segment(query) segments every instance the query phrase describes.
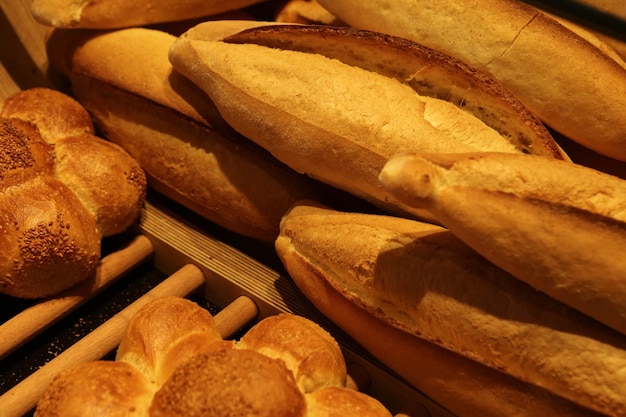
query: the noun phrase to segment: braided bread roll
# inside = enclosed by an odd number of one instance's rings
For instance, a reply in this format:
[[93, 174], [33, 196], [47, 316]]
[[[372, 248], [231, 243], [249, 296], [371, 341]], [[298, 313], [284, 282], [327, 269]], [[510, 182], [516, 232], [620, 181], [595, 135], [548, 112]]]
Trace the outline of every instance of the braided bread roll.
[[2, 151], [0, 162], [0, 205], [2, 236], [0, 240], [0, 292], [22, 298], [35, 298], [53, 295], [83, 280], [93, 273], [100, 257], [101, 238], [119, 233], [127, 229], [139, 215], [146, 193], [146, 179], [137, 162], [118, 146], [95, 136], [92, 122], [86, 110], [76, 101], [62, 93], [50, 89], [38, 88], [17, 93], [0, 104], [0, 140]]
[[265, 318], [256, 324], [236, 342], [222, 339], [209, 312], [191, 301], [177, 297], [162, 297], [151, 302], [132, 319], [117, 352], [115, 361], [99, 361], [89, 362], [64, 371], [55, 378], [38, 403], [35, 417], [70, 416], [220, 416], [233, 415], [287, 417], [330, 417], [358, 413], [362, 417], [391, 417], [389, 411], [374, 398], [346, 387], [347, 376], [346, 365], [339, 346], [332, 336], [315, 323], [303, 317], [285, 313]]

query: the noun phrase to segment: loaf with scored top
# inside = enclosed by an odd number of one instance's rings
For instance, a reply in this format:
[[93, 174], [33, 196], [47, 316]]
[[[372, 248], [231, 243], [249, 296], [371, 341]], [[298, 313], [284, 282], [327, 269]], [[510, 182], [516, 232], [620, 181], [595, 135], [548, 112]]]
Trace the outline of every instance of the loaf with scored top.
[[581, 28], [574, 30], [524, 2], [515, 0], [481, 0], [471, 8], [452, 0], [425, 1], [415, 0], [396, 2], [384, 0], [367, 1], [349, 0], [318, 0], [322, 6], [350, 26], [398, 36], [415, 41], [459, 59], [486, 73], [518, 97], [528, 108], [548, 125], [574, 141], [611, 158], [626, 162], [626, 64], [615, 52], [607, 54], [609, 47], [588, 31]]
[[[212, 102], [203, 91], [173, 69], [168, 59], [168, 50], [177, 37], [159, 30], [143, 28], [130, 28], [110, 31], [88, 32], [72, 30], [55, 30], [48, 39], [47, 48], [53, 66], [69, 78], [74, 96], [90, 113], [94, 121], [106, 138], [122, 147], [139, 162], [146, 173], [150, 187], [220, 226], [244, 236], [271, 242], [276, 238], [281, 215], [299, 198], [325, 199], [326, 193], [319, 184], [297, 173], [271, 156], [268, 152], [235, 132], [222, 118]], [[125, 64], [132, 59], [133, 65]]]
[[409, 154], [392, 158], [382, 171], [380, 178], [385, 187], [406, 203], [432, 210], [447, 228], [490, 261], [539, 290], [626, 334], [626, 257], [622, 256], [626, 241], [626, 180], [579, 165], [527, 155], [514, 156], [498, 153], [466, 154]]
[[210, 97], [223, 117], [234, 129], [270, 152], [279, 160], [299, 172], [360, 197], [396, 214], [411, 215], [433, 220], [429, 213], [407, 207], [385, 191], [377, 181], [378, 172], [386, 160], [397, 153], [411, 150], [452, 152], [464, 149], [540, 154], [549, 158], [568, 159], [539, 120], [506, 90], [483, 74], [453, 58], [407, 40], [367, 31], [321, 25], [294, 25], [239, 21], [212, 21], [199, 24], [182, 35], [172, 44], [169, 55], [174, 69], [189, 78]]
[[534, 289], [486, 260], [443, 227], [397, 217], [334, 211], [313, 202], [301, 202], [285, 215], [275, 249], [293, 280], [314, 305], [379, 359], [433, 399], [459, 416], [548, 416], [624, 415], [626, 395], [622, 370], [626, 361], [626, 337], [573, 309]]

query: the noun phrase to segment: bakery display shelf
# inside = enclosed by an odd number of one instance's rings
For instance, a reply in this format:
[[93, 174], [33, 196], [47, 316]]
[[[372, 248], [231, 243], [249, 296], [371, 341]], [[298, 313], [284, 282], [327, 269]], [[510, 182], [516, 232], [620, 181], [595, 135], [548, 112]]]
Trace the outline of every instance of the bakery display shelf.
[[448, 412], [404, 382], [365, 351], [348, 336], [322, 315], [306, 300], [285, 272], [271, 246], [232, 234], [197, 216], [165, 198], [152, 193], [134, 230], [103, 242], [103, 258], [96, 278], [78, 289], [47, 301], [35, 302], [4, 297], [0, 330], [0, 416], [32, 416], [34, 405], [49, 380], [61, 370], [84, 361], [101, 359], [112, 360], [126, 323], [142, 305], [157, 296], [176, 295], [188, 297], [227, 322], [225, 337], [235, 337], [261, 318], [282, 312], [288, 312], [308, 317], [328, 330], [340, 343], [349, 366], [350, 374], [367, 393], [379, 399], [395, 414], [417, 404], [419, 410], [410, 416], [453, 417]]

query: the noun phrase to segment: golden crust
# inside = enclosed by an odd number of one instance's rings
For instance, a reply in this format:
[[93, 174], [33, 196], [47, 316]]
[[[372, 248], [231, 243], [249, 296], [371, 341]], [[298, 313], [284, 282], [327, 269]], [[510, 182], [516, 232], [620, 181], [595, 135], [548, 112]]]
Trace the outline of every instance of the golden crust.
[[247, 350], [219, 350], [211, 353], [195, 356], [174, 371], [171, 377], [155, 395], [150, 411], [152, 416], [173, 417], [200, 417], [208, 415], [244, 415], [254, 417], [304, 417], [306, 408], [304, 396], [297, 386], [293, 376], [281, 360], [270, 358], [258, 352]]
[[17, 93], [0, 103], [0, 202], [4, 224], [0, 274], [0, 291], [16, 297], [35, 298], [51, 296], [84, 280], [94, 272], [100, 257], [100, 238], [125, 231], [137, 219], [145, 197], [146, 185], [145, 176], [138, 163], [119, 147], [94, 136], [94, 127], [87, 111], [75, 100], [60, 92], [43, 88], [34, 88]]
[[[96, 362], [85, 363], [61, 372], [54, 380], [45, 394], [38, 403], [35, 416], [58, 417], [116, 417], [147, 416], [147, 412], [156, 387], [147, 380], [132, 366], [123, 362]], [[89, 402], [84, 401], [85, 396], [91, 398]]]
[[[354, 300], [346, 298], [346, 294], [333, 285], [332, 275], [318, 263], [314, 264], [294, 248], [289, 239], [282, 236], [276, 242], [278, 251], [290, 274], [303, 293], [321, 312], [338, 325], [372, 354], [422, 392], [458, 416], [474, 416], [497, 417], [520, 414], [539, 417], [550, 415], [566, 415], [582, 417], [601, 415], [562, 399], [549, 391], [523, 382], [509, 375], [457, 354], [396, 327], [392, 323], [377, 318], [366, 308]], [[401, 225], [407, 221], [395, 218], [391, 221]], [[297, 206], [303, 215], [305, 204]]]
[[[374, 351], [397, 371], [428, 390], [427, 395], [443, 396], [446, 402], [460, 406], [489, 408], [507, 407], [506, 415], [519, 406], [516, 402], [537, 403], [531, 409], [564, 405], [542, 404], [548, 392], [599, 413], [613, 414], [620, 410], [624, 394], [618, 369], [626, 362], [626, 339], [621, 335], [525, 284], [487, 261], [444, 228], [397, 217], [338, 212], [304, 201], [292, 209], [284, 218], [276, 249], [292, 278], [308, 297], [338, 324]], [[479, 380], [486, 384], [501, 385], [489, 394], [456, 398], [447, 396], [448, 392], [434, 393], [431, 379], [442, 378], [441, 385], [458, 386], [464, 382], [454, 370], [457, 366], [469, 385]], [[492, 372], [465, 364], [460, 360], [439, 358], [432, 367], [406, 364], [407, 351], [423, 352], [426, 357], [446, 355], [419, 345], [431, 343], [490, 368]], [[368, 329], [376, 321], [400, 331], [406, 336], [394, 336], [388, 347], [384, 338]], [[507, 396], [507, 392], [515, 393], [519, 399], [496, 406], [489, 396]], [[361, 310], [360, 316], [371, 316], [365, 322], [351, 321], [344, 313], [352, 309]], [[402, 354], [396, 354], [396, 341], [402, 341]], [[520, 381], [542, 389], [528, 391]], [[334, 291], [345, 301], [335, 304]], [[464, 390], [449, 388], [455, 392]]]
[[265, 319], [248, 331], [238, 342], [238, 347], [257, 351], [269, 357], [280, 358], [292, 372], [299, 387], [304, 393], [316, 391], [324, 387], [333, 386], [340, 387], [346, 385], [347, 372], [345, 363], [339, 346], [333, 337], [318, 325], [311, 321], [302, 317], [283, 314], [279, 314]]
[[381, 172], [381, 181], [400, 198], [409, 204], [426, 207], [438, 214], [446, 226], [469, 245], [492, 262], [528, 284], [626, 334], [626, 284], [623, 278], [626, 273], [626, 259], [621, 254], [626, 241], [626, 181], [584, 166], [527, 155], [486, 154], [435, 155], [408, 155], [391, 160]]
[[[322, 198], [319, 185], [281, 164], [266, 151], [233, 131], [223, 120], [207, 95], [182, 75], [174, 71], [168, 60], [168, 50], [175, 37], [161, 31], [143, 28], [132, 28], [123, 30], [99, 32], [85, 31], [54, 31], [48, 42], [49, 55], [54, 65], [70, 78], [74, 95], [90, 112], [95, 122], [106, 138], [122, 147], [137, 160], [146, 173], [153, 189], [228, 230], [264, 241], [273, 241], [278, 233], [278, 224], [283, 213], [299, 198]], [[131, 59], [136, 65], [125, 65]]]
[[47, 143], [54, 144], [57, 139], [83, 134], [94, 134], [94, 128], [93, 123], [86, 109], [76, 100], [58, 91], [45, 88], [33, 88], [24, 92], [15, 94], [4, 100], [0, 106], [0, 115], [18, 119], [33, 124]]
[[[384, 190], [376, 178], [387, 158], [408, 151], [457, 152], [471, 150], [537, 153], [556, 158], [566, 158], [542, 125], [510, 95], [502, 96], [495, 85], [478, 76], [458, 61], [417, 45], [405, 40], [353, 29], [295, 25], [253, 26], [255, 22], [222, 22], [204, 22], [181, 36], [170, 48], [170, 57], [173, 67], [188, 77], [210, 96], [225, 119], [239, 132], [269, 151], [279, 160], [299, 172], [360, 197], [396, 214], [413, 216], [436, 221], [430, 213], [405, 206]], [[471, 109], [483, 112], [483, 119], [471, 113]], [[371, 59], [372, 55], [380, 57], [380, 61]], [[434, 96], [419, 94], [423, 90]]]
[[626, 160], [625, 142], [626, 120], [626, 68], [596, 46], [543, 13], [522, 2], [511, 0], [483, 0], [477, 8], [460, 7], [457, 3], [440, 1], [435, 4], [418, 0], [405, 2], [373, 1], [366, 2], [319, 0], [320, 4], [351, 26], [391, 34], [416, 41], [455, 57], [489, 74], [513, 93], [534, 113], [548, 125], [573, 140], [599, 153], [622, 161]]
[[128, 326], [116, 354], [116, 360], [130, 363], [144, 374], [147, 379], [160, 385], [164, 383], [176, 367], [194, 355], [202, 353], [212, 349], [213, 344], [222, 340], [211, 314], [206, 310], [195, 307], [190, 301], [175, 297], [163, 297], [149, 304], [134, 316]]
[[[104, 396], [118, 399], [109, 404], [113, 416], [129, 411], [128, 404], [142, 403], [130, 415], [139, 417], [172, 416], [238, 415], [253, 416], [328, 417], [329, 399], [342, 398], [342, 410], [352, 408], [353, 413], [365, 406], [369, 416], [391, 417], [390, 413], [377, 401], [346, 387], [346, 365], [339, 347], [330, 334], [308, 319], [290, 314], [266, 317], [257, 323], [243, 336], [248, 342], [221, 340], [211, 314], [191, 301], [177, 297], [160, 297], [150, 302], [132, 318], [120, 344], [115, 361], [99, 361], [64, 372], [46, 389], [35, 411], [35, 417], [56, 417], [59, 409], [66, 406], [65, 415], [81, 415], [82, 409], [95, 409], [102, 406]], [[77, 388], [85, 378], [90, 386], [83, 394]], [[310, 397], [314, 404], [308, 405], [309, 394], [331, 389], [331, 391]], [[99, 384], [105, 388], [102, 394], [90, 388]], [[99, 376], [89, 369], [103, 369]], [[124, 389], [130, 398], [122, 398]], [[124, 384], [135, 385], [126, 389]], [[115, 385], [120, 378], [120, 386]]]
[[261, 2], [263, 0], [234, 0], [226, 2], [217, 0], [188, 0], [172, 2], [154, 2], [143, 0], [129, 2], [122, 0], [103, 1], [91, 0], [34, 0], [31, 6], [32, 14], [38, 22], [48, 26], [66, 28], [113, 29], [135, 26], [143, 26], [158, 23], [174, 22], [189, 19], [201, 18], [239, 9]]

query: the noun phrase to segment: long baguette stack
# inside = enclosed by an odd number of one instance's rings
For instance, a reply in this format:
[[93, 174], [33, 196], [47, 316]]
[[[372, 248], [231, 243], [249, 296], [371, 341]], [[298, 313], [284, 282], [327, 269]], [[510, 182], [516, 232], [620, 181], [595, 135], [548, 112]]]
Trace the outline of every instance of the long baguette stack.
[[[237, 137], [239, 145], [224, 141], [223, 148], [237, 162], [246, 141], [256, 142], [271, 162], [257, 170], [233, 170], [235, 195], [246, 180], [254, 181], [275, 163], [367, 200], [396, 217], [341, 212], [302, 202], [289, 207], [304, 194], [289, 188], [276, 199], [270, 190], [260, 197], [279, 201], [268, 223], [270, 231], [282, 217], [276, 251], [296, 283], [316, 306], [401, 376], [459, 416], [563, 416], [624, 415], [626, 400], [623, 373], [626, 349], [622, 278], [626, 274], [620, 250], [626, 242], [624, 180], [574, 164], [545, 128], [543, 122], [623, 168], [625, 74], [622, 60], [603, 44], [583, 31], [572, 31], [544, 14], [513, 0], [489, 0], [470, 10], [456, 2], [319, 2], [344, 23], [380, 32], [327, 25], [305, 26], [249, 21], [208, 21], [195, 26], [178, 37], [143, 29], [94, 33], [67, 32], [75, 41], [50, 44], [50, 54], [111, 139], [127, 145], [148, 166], [164, 156], [175, 149], [182, 161], [193, 152], [180, 142], [196, 145], [216, 131]], [[224, 203], [221, 213], [241, 212], [229, 193], [195, 203], [200, 211]], [[157, 188], [176, 172], [203, 179], [201, 170], [166, 169], [152, 175]], [[192, 184], [177, 175], [161, 189], [177, 189], [182, 202]], [[245, 215], [223, 223], [245, 235], [251, 223]], [[125, 69], [121, 59], [138, 53], [141, 42], [148, 45], [138, 63]], [[147, 138], [167, 133], [156, 153]], [[201, 134], [187, 135], [187, 127], [172, 130], [172, 121], [201, 130]], [[398, 216], [435, 222], [437, 226]], [[220, 188], [211, 183], [210, 194]], [[276, 231], [262, 235], [270, 240]]]
[[[284, 218], [276, 248], [287, 269], [297, 284], [313, 303], [371, 351], [416, 386], [460, 416], [483, 415], [583, 415], [592, 414], [623, 415], [626, 396], [620, 362], [626, 360], [626, 337], [536, 290], [487, 261], [448, 230], [437, 226], [395, 217], [339, 212], [303, 202], [293, 208]], [[505, 253], [518, 253], [510, 244]], [[525, 261], [534, 262], [534, 256], [528, 255]]]
[[458, 155], [410, 155], [395, 158], [387, 164], [381, 174], [381, 182], [402, 199], [416, 206], [425, 206], [434, 212], [450, 230], [488, 259], [522, 280], [625, 334], [626, 330], [626, 258], [622, 256], [626, 238], [626, 181], [574, 164], [551, 161], [526, 155], [518, 158], [493, 153]]
[[47, 46], [52, 65], [71, 80], [73, 94], [89, 111], [96, 124], [108, 139], [126, 149], [140, 164], [146, 173], [151, 187], [221, 226], [240, 234], [264, 241], [273, 241], [277, 236], [280, 217], [298, 198], [323, 199], [318, 186], [277, 161], [263, 149], [243, 138], [226, 125], [208, 97], [188, 80], [173, 70], [167, 58], [168, 49], [176, 38], [163, 31], [144, 28], [130, 28], [114, 31], [89, 32], [72, 30], [57, 30], [49, 37]]
[[452, 152], [497, 150], [502, 152], [531, 153], [562, 159], [567, 158], [538, 119], [525, 109], [517, 99], [490, 79], [455, 59], [406, 40], [348, 28], [321, 26], [269, 25], [245, 21], [215, 21], [197, 25], [178, 38], [169, 51], [173, 67], [191, 80], [209, 95], [226, 121], [236, 130], [272, 153], [276, 158], [297, 171], [365, 199], [387, 210], [436, 221], [429, 213], [404, 205], [384, 190], [377, 180], [378, 173], [388, 158], [398, 153], [411, 151]]
[[330, 0], [320, 0], [320, 4], [349, 25], [399, 36], [416, 41], [453, 56], [489, 74], [511, 91], [547, 124], [571, 139], [602, 154], [626, 162], [626, 64], [615, 54], [606, 54], [607, 47], [593, 35], [583, 30], [574, 32], [549, 16], [521, 2], [513, 0], [483, 0], [475, 7], [468, 8], [458, 2], [442, 0], [435, 3], [416, 0], [406, 2]]

